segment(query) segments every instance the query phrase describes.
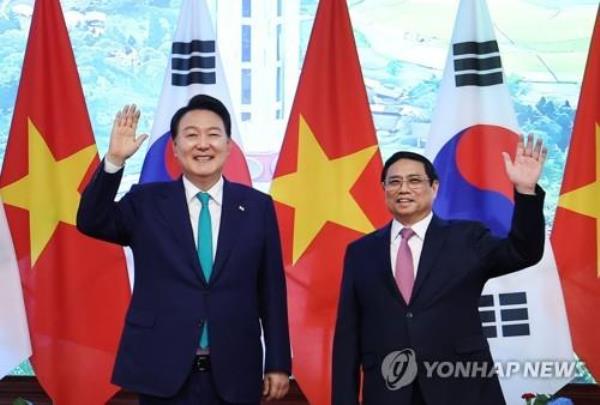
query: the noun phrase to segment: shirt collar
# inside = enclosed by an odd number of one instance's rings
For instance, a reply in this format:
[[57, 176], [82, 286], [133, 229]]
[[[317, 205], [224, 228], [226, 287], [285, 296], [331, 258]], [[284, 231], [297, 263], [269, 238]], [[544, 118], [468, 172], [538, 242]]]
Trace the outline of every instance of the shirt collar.
[[222, 203], [224, 180], [222, 176], [219, 179], [210, 189], [205, 191], [201, 190], [197, 187], [188, 179], [184, 176], [182, 176], [186, 197], [188, 204], [197, 198], [197, 194], [204, 191], [204, 192], [208, 193], [210, 197], [219, 207]]
[[[419, 239], [423, 240], [428, 227], [431, 221], [433, 216], [433, 212], [430, 212], [427, 216], [411, 226], [410, 227], [415, 233], [415, 234]], [[392, 222], [391, 231], [392, 241], [393, 241], [400, 237], [399, 233], [405, 226], [395, 219]]]

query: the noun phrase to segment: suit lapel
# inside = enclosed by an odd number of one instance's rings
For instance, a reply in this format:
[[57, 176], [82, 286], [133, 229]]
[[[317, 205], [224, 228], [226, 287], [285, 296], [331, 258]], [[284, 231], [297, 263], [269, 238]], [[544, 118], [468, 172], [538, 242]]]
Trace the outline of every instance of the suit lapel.
[[214, 282], [222, 271], [232, 249], [234, 245], [242, 223], [245, 213], [243, 209], [243, 197], [239, 191], [228, 181], [224, 179], [221, 217], [217, 244], [217, 248], [213, 270], [211, 277], [210, 282]]
[[159, 211], [162, 215], [162, 219], [170, 228], [177, 242], [177, 245], [183, 247], [184, 255], [193, 269], [196, 276], [202, 283], [206, 284], [200, 265], [190, 220], [189, 211], [182, 179], [169, 183], [162, 191], [159, 200]]
[[446, 234], [443, 230], [445, 222], [435, 215], [434, 215], [428, 228], [425, 235], [423, 247], [420, 258], [417, 275], [413, 289], [411, 301], [414, 301], [428, 276], [435, 264], [446, 239]]

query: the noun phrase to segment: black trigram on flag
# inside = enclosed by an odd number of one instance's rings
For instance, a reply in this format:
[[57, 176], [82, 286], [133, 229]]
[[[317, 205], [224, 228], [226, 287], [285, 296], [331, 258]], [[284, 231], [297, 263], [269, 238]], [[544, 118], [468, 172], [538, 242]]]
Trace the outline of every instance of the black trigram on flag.
[[187, 86], [191, 84], [206, 84], [208, 85], [216, 83], [216, 48], [215, 41], [192, 40], [191, 42], [174, 42], [172, 45], [172, 80], [171, 82], [173, 86]]
[[[516, 292], [514, 293], [505, 293], [494, 295], [482, 295], [479, 304], [479, 311], [484, 333], [487, 338], [503, 337], [524, 336], [530, 335], [530, 329], [527, 305], [527, 297], [526, 292]], [[496, 305], [495, 299], [496, 297], [499, 305]]]
[[457, 87], [468, 86], [489, 86], [499, 84], [503, 82], [502, 68], [498, 45], [496, 40], [483, 42], [465, 42], [453, 44], [453, 52], [455, 76], [455, 82]]

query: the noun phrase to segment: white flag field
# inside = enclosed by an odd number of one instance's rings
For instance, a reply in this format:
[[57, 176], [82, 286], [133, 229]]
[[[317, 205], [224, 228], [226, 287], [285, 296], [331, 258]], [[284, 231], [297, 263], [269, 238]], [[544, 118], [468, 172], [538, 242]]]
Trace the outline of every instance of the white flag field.
[[32, 352], [19, 272], [10, 231], [8, 225], [2, 201], [0, 199], [0, 380], [21, 363], [29, 358]]
[[[501, 151], [514, 151], [520, 133], [512, 101], [507, 87], [498, 45], [486, 3], [482, 0], [462, 0], [459, 5], [449, 52], [440, 88], [426, 150], [427, 156], [433, 161], [440, 176], [440, 187], [434, 208], [440, 217], [477, 220], [483, 222], [496, 234], [504, 235], [509, 231], [513, 207], [513, 188], [505, 174]], [[535, 266], [512, 274], [491, 280], [486, 284], [479, 307], [484, 329], [495, 361], [519, 364], [546, 362], [572, 362], [574, 358], [562, 291], [551, 245], [547, 241], [543, 259]], [[514, 374], [507, 376], [498, 375], [507, 404], [523, 404], [522, 394], [528, 392], [554, 394], [574, 376]]]

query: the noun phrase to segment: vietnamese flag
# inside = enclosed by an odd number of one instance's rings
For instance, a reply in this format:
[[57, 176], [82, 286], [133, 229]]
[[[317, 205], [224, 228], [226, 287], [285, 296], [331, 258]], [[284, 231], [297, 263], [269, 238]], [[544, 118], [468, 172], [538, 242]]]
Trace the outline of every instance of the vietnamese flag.
[[600, 14], [597, 15], [585, 72], [566, 166], [551, 239], [561, 278], [573, 342], [575, 351], [597, 380], [600, 378], [600, 324], [598, 320], [598, 311], [600, 307]]
[[384, 203], [384, 197], [380, 179], [382, 164], [356, 49], [346, 0], [320, 0], [318, 9], [271, 189], [279, 221], [287, 279], [289, 314], [293, 356], [293, 374], [310, 403], [314, 405], [329, 405], [331, 393], [331, 353], [345, 248], [348, 243], [381, 226], [389, 219]]
[[38, 380], [56, 405], [102, 405], [119, 389], [109, 383], [129, 293], [126, 266], [122, 249], [84, 236], [76, 230], [75, 221], [81, 191], [98, 162], [97, 151], [65, 23], [58, 0], [36, 0], [17, 98], [0, 179], [0, 190], [17, 258], [24, 294], [33, 350], [32, 363]]

